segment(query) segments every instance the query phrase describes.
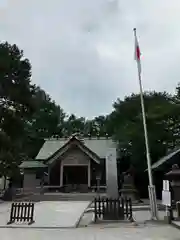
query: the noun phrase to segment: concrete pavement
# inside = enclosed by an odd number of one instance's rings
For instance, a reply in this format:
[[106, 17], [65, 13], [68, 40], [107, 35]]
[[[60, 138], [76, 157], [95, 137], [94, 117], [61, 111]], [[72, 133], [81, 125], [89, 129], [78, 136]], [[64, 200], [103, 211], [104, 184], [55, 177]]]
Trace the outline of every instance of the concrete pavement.
[[19, 240], [27, 240], [36, 239], [51, 240], [49, 239], [56, 240], [103, 240], [154, 240], [179, 240], [180, 232], [179, 230], [169, 225], [152, 225], [148, 224], [150, 225], [136, 227], [130, 226], [132, 227], [120, 227], [112, 228], [114, 227], [105, 228], [98, 226], [85, 228], [63, 229], [54, 229], [50, 230], [46, 229], [11, 229], [5, 228], [0, 230], [1, 239], [6, 240], [14, 240], [15, 238]]
[[[10, 203], [0, 205], [0, 225], [5, 227], [0, 229], [0, 233], [1, 239], [6, 240], [13, 240], [16, 238], [19, 240], [41, 239], [46, 240], [52, 239], [53, 240], [59, 239], [64, 240], [108, 240], [152, 240], [180, 240], [180, 230], [175, 228], [170, 225], [160, 224], [156, 224], [156, 222], [146, 222], [144, 225], [144, 220], [148, 220], [150, 213], [147, 211], [139, 211], [135, 213], [135, 217], [140, 224], [136, 225], [124, 223], [111, 223], [91, 225], [89, 227], [79, 228], [74, 228], [79, 219], [80, 216], [87, 206], [88, 206], [89, 202], [41, 202], [35, 204], [35, 218], [36, 222], [32, 226], [23, 225], [29, 228], [9, 228], [6, 227], [6, 223], [9, 219]], [[84, 225], [88, 224], [89, 219], [92, 219], [93, 215], [92, 213], [88, 213], [90, 214], [87, 219], [85, 219]], [[57, 227], [57, 229], [45, 229], [46, 227]], [[36, 228], [41, 227], [38, 229]]]
[[[9, 227], [17, 227], [40, 228], [56, 228], [54, 227], [61, 228], [71, 228], [76, 227], [81, 217], [85, 210], [88, 206], [90, 202], [86, 201], [81, 201], [83, 202], [74, 201], [76, 202], [70, 201], [66, 202], [60, 201], [56, 202], [54, 201], [52, 202], [39, 202], [35, 204], [35, 213], [34, 217], [35, 221], [36, 222], [31, 225], [26, 224], [22, 222], [23, 223], [14, 223], [8, 226]], [[0, 227], [7, 227], [6, 223], [9, 221], [10, 209], [10, 203], [6, 203], [8, 204], [4, 204], [0, 205]]]

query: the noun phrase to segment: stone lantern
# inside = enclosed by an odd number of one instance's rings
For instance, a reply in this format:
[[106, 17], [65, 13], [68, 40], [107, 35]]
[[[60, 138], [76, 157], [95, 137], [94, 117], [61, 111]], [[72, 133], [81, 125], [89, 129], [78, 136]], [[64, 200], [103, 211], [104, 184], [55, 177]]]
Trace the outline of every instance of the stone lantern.
[[172, 195], [173, 195], [172, 197], [175, 202], [180, 201], [180, 169], [178, 165], [176, 164], [175, 163], [172, 167], [172, 170], [165, 174], [166, 178], [170, 181], [172, 190]]

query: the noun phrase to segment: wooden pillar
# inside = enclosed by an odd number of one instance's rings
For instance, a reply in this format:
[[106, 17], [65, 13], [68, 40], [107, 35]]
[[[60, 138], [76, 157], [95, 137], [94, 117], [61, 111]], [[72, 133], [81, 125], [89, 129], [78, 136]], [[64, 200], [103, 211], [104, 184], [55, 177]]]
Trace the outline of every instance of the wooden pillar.
[[88, 168], [88, 187], [91, 187], [91, 163], [89, 159]]
[[60, 168], [60, 187], [64, 186], [63, 185], [63, 163], [61, 161]]

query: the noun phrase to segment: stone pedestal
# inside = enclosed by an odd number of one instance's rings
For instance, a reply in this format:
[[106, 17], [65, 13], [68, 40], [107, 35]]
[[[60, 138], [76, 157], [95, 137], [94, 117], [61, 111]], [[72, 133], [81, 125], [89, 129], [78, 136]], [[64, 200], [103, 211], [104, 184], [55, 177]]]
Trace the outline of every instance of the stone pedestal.
[[123, 186], [123, 188], [119, 191], [121, 192], [121, 196], [124, 198], [131, 198], [132, 202], [133, 201], [137, 200], [136, 196], [137, 194], [137, 190], [133, 188], [134, 187], [130, 185], [128, 186]]
[[124, 183], [122, 185], [122, 189], [120, 190], [121, 196], [121, 197], [126, 198], [131, 198], [132, 201], [137, 200], [137, 193], [138, 193], [135, 187], [133, 178], [130, 174], [126, 174], [125, 176], [124, 174]]

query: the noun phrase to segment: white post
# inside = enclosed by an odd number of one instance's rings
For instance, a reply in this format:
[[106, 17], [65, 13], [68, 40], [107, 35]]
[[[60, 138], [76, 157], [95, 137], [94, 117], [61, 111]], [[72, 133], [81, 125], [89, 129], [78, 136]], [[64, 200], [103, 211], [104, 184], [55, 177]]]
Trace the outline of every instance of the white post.
[[[156, 198], [155, 187], [153, 184], [152, 173], [151, 165], [151, 161], [149, 147], [148, 137], [146, 120], [144, 102], [143, 95], [143, 91], [141, 78], [141, 74], [140, 67], [138, 62], [137, 60], [138, 75], [140, 91], [140, 96], [142, 113], [143, 121], [144, 134], [145, 140], [146, 154], [148, 170], [149, 184], [148, 188], [149, 192], [150, 203], [151, 211], [151, 218], [154, 219], [158, 219], [158, 215]], [[135, 40], [137, 40], [136, 31], [136, 29], [134, 29], [134, 32]]]

